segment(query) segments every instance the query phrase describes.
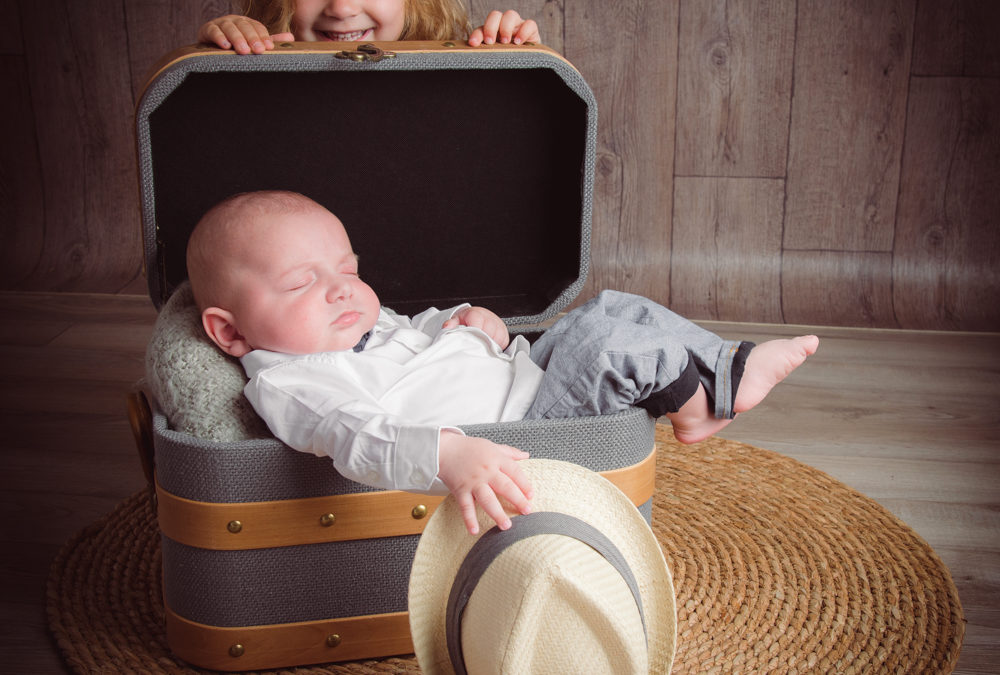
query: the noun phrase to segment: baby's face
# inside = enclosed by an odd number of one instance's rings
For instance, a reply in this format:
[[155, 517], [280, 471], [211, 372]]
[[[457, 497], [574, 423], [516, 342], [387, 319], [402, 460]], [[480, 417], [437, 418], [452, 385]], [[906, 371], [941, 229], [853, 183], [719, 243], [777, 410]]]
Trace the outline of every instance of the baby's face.
[[234, 323], [251, 348], [294, 354], [302, 354], [352, 349], [375, 324], [379, 315], [380, 303], [375, 293], [358, 275], [358, 261], [345, 230], [338, 218], [325, 209], [315, 208], [306, 212], [262, 217], [260, 222], [246, 224], [244, 237], [236, 244], [230, 278], [235, 292], [229, 308], [235, 318]]
[[398, 40], [404, 26], [404, 0], [297, 0], [292, 20], [292, 29], [296, 39], [304, 41], [365, 41], [380, 40], [387, 41]]

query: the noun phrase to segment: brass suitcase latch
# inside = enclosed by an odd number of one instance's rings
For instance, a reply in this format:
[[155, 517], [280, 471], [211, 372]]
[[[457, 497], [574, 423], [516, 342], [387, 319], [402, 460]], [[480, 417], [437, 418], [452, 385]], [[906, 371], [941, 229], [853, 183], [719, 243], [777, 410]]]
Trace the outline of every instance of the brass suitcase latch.
[[359, 61], [366, 61], [377, 62], [387, 58], [396, 58], [396, 53], [384, 50], [373, 44], [366, 43], [359, 46], [356, 51], [341, 51], [334, 54], [338, 58]]

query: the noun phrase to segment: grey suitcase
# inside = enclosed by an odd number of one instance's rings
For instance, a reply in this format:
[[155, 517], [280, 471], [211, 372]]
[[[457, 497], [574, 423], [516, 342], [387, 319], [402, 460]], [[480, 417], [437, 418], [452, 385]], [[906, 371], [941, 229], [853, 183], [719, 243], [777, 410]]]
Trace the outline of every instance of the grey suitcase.
[[[168, 56], [149, 79], [136, 113], [146, 271], [151, 299], [161, 309], [185, 279], [184, 256], [187, 237], [203, 211], [235, 192], [269, 188], [299, 190], [332, 209], [343, 221], [365, 266], [366, 279], [387, 306], [403, 314], [467, 301], [493, 308], [515, 331], [529, 333], [567, 307], [580, 291], [588, 270], [597, 109], [592, 92], [575, 68], [555, 52], [537, 45], [472, 48], [451, 43], [379, 43], [371, 46], [287, 43], [267, 55], [241, 56], [212, 49], [186, 48]], [[174, 428], [153, 395], [150, 415], [144, 395], [130, 401], [136, 432], [150, 450], [162, 537], [164, 596], [168, 642], [178, 656], [196, 665], [221, 670], [259, 669], [410, 653], [406, 595], [409, 570], [421, 528], [440, 498], [370, 488], [339, 476], [329, 460], [294, 451], [272, 437], [224, 441], [207, 440]], [[568, 460], [604, 473], [619, 485], [649, 519], [655, 473], [654, 420], [637, 408], [609, 416], [468, 426], [464, 431], [526, 449], [534, 456]]]

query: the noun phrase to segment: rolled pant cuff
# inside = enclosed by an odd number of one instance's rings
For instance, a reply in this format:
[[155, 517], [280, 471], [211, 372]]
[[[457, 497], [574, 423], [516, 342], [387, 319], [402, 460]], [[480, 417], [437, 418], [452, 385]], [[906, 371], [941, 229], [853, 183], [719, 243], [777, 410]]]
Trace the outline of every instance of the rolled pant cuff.
[[694, 360], [689, 358], [687, 365], [679, 377], [668, 386], [652, 394], [647, 398], [637, 403], [639, 407], [646, 409], [652, 417], [658, 418], [666, 414], [675, 412], [695, 394], [700, 383], [699, 372]]
[[734, 403], [735, 397], [744, 371], [746, 360], [755, 343], [741, 341], [725, 341], [715, 368], [715, 417], [719, 419], [731, 419], [735, 418]]

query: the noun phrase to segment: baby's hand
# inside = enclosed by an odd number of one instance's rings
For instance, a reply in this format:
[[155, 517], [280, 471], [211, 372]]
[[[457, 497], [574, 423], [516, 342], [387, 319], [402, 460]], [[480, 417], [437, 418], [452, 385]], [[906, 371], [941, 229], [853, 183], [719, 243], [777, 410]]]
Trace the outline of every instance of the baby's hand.
[[468, 42], [470, 46], [489, 45], [498, 42], [504, 44], [522, 44], [526, 42], [541, 42], [538, 26], [535, 21], [530, 19], [524, 20], [515, 10], [508, 10], [502, 13], [496, 9], [488, 15], [484, 25], [474, 30], [470, 35]]
[[470, 307], [458, 312], [443, 324], [444, 329], [454, 328], [458, 326], [466, 326], [480, 329], [499, 345], [501, 349], [506, 349], [510, 341], [507, 326], [495, 313], [482, 307]]
[[479, 530], [476, 509], [477, 502], [503, 531], [511, 527], [511, 520], [500, 504], [498, 497], [506, 498], [521, 514], [531, 513], [532, 486], [517, 462], [528, 457], [528, 453], [509, 446], [497, 444], [482, 438], [469, 437], [450, 431], [442, 431], [440, 435], [439, 452], [439, 477], [449, 489], [460, 507], [463, 519], [470, 534], [477, 534]]
[[202, 25], [198, 32], [198, 40], [202, 42], [211, 43], [223, 49], [233, 49], [239, 54], [260, 54], [274, 48], [274, 41], [294, 40], [292, 33], [281, 33], [270, 36], [267, 29], [262, 23], [248, 17], [240, 15], [226, 15], [210, 21]]

